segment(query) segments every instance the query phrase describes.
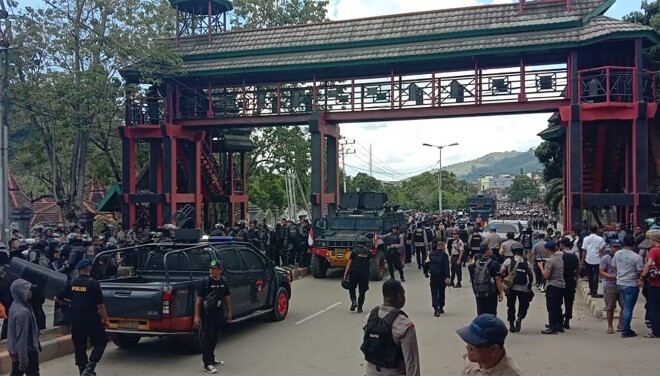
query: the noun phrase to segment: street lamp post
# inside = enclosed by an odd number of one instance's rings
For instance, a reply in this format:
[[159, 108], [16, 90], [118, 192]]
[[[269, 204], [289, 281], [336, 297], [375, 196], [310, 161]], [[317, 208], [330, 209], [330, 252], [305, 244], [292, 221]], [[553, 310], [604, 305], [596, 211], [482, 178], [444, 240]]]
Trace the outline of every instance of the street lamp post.
[[444, 148], [454, 146], [458, 146], [458, 143], [454, 143], [446, 145], [440, 146], [424, 143], [423, 146], [433, 147], [439, 149], [439, 158], [438, 165], [439, 163], [438, 176], [438, 198], [439, 212], [441, 216], [443, 212], [442, 193], [442, 150]]

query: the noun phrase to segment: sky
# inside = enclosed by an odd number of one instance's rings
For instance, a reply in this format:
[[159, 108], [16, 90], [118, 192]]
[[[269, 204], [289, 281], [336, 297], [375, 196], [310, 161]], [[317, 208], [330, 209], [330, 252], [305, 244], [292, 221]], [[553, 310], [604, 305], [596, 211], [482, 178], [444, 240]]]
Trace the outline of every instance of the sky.
[[[359, 124], [340, 124], [342, 136], [355, 141], [355, 145], [348, 146], [356, 152], [346, 156], [346, 172], [350, 175], [369, 171], [369, 150], [371, 146], [373, 176], [384, 181], [400, 180], [437, 167], [438, 153], [437, 149], [423, 147], [422, 143], [445, 145], [458, 142], [458, 146], [444, 149], [442, 160], [443, 166], [474, 159], [493, 152], [516, 151], [526, 151], [539, 145], [542, 140], [536, 135], [547, 127], [548, 114], [542, 114], [507, 116], [499, 116], [390, 122]], [[519, 0], [330, 0], [329, 18], [333, 20], [341, 20], [400, 13], [482, 5], [489, 4], [515, 3]], [[641, 0], [618, 0], [606, 15], [619, 19], [630, 12], [640, 9]], [[46, 6], [41, 0], [19, 0], [19, 6]]]
[[[442, 161], [443, 167], [452, 164], [474, 159], [492, 152], [516, 151], [526, 151], [539, 145], [543, 141], [536, 135], [547, 127], [548, 114], [479, 117], [357, 124], [340, 124], [342, 137], [355, 140], [356, 144], [348, 147], [355, 150], [355, 154], [346, 155], [347, 174], [352, 175], [369, 170], [369, 154], [368, 150], [371, 144], [373, 176], [385, 181], [400, 180], [426, 170], [437, 168], [438, 150], [422, 146], [423, 143], [445, 145], [458, 142], [458, 146], [443, 149]], [[517, 2], [517, 0], [462, 0], [458, 1], [442, 0], [331, 0], [329, 17], [334, 20], [340, 20], [409, 12], [472, 6], [487, 4]], [[640, 8], [641, 0], [618, 0], [606, 15], [618, 18]]]

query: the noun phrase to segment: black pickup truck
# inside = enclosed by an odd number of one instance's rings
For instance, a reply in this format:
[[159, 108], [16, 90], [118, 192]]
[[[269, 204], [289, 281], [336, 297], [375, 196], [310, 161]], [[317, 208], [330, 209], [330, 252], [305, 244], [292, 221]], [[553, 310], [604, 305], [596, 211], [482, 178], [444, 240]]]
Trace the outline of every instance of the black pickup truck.
[[267, 316], [273, 321], [281, 321], [287, 316], [291, 294], [290, 276], [250, 244], [237, 242], [231, 238], [212, 239], [208, 241], [195, 244], [151, 244], [99, 253], [94, 260], [94, 268], [107, 270], [108, 260], [114, 260], [118, 254], [135, 266], [119, 268], [118, 275], [100, 281], [110, 321], [107, 331], [112, 341], [120, 348], [128, 348], [137, 344], [141, 337], [159, 337], [178, 336], [189, 348], [200, 352], [199, 333], [193, 329], [194, 307], [197, 287], [208, 273], [208, 266], [212, 260], [221, 260], [224, 266], [223, 277], [227, 280], [230, 287], [232, 302], [232, 324], [257, 317]]

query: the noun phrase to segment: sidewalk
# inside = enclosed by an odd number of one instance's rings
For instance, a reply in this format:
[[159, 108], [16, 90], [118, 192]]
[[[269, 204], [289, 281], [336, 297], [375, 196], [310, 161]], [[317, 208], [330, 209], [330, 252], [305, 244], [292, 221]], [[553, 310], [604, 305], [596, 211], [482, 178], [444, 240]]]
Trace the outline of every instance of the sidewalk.
[[[40, 337], [42, 349], [39, 359], [41, 363], [73, 353], [74, 349], [68, 329], [64, 327], [55, 327], [57, 328], [48, 329], [43, 332]], [[6, 348], [6, 339], [0, 342], [0, 374], [7, 374], [11, 372], [12, 363]], [[285, 268], [289, 274], [289, 280], [292, 282], [305, 277], [310, 274], [309, 268]], [[47, 300], [43, 307], [46, 314], [47, 322], [48, 327], [52, 326], [54, 307], [54, 303]]]

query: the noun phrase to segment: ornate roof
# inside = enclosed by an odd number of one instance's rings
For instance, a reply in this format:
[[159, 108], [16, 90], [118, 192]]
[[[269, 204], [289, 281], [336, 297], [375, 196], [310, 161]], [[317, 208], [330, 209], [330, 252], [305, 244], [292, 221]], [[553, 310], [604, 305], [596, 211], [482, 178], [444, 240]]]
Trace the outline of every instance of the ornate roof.
[[278, 54], [268, 54], [253, 56], [188, 61], [184, 63], [185, 70], [192, 75], [207, 73], [221, 73], [228, 74], [248, 71], [279, 70], [295, 70], [305, 66], [326, 67], [339, 65], [380, 62], [388, 60], [421, 60], [462, 56], [483, 55], [491, 53], [538, 50], [575, 47], [585, 44], [596, 43], [606, 38], [621, 37], [639, 32], [651, 32], [650, 28], [613, 19], [603, 16], [598, 16], [583, 26], [568, 28], [553, 32], [543, 31], [531, 31], [506, 34], [496, 34], [489, 37], [480, 36], [451, 38], [433, 41], [417, 42], [368, 47]]
[[[522, 15], [517, 3], [450, 9], [341, 21], [263, 29], [232, 31], [214, 36], [210, 45], [205, 38], [181, 38], [181, 45], [177, 50], [183, 54], [183, 69], [187, 76], [241, 75], [269, 71], [296, 71], [353, 66], [367, 66], [380, 63], [418, 62], [459, 57], [537, 51], [579, 47], [611, 39], [640, 37], [658, 42], [660, 38], [652, 28], [608, 18], [602, 15], [616, 0], [573, 0], [571, 10], [567, 11], [565, 2], [541, 1], [527, 4]], [[129, 70], [122, 72], [126, 76], [134, 76], [139, 73]]]

